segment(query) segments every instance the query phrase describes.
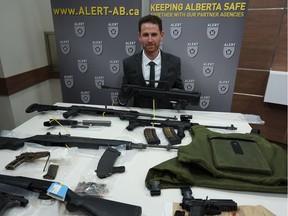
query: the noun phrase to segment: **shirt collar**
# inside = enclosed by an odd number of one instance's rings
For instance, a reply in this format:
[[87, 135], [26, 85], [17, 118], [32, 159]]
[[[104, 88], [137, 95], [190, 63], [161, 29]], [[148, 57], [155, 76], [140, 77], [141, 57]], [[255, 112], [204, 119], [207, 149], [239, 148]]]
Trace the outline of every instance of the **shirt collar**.
[[149, 62], [153, 61], [156, 65], [160, 65], [161, 63], [161, 50], [159, 50], [159, 52], [157, 56], [154, 60], [150, 60], [145, 54], [144, 49], [143, 52], [143, 61], [144, 65], [148, 65]]

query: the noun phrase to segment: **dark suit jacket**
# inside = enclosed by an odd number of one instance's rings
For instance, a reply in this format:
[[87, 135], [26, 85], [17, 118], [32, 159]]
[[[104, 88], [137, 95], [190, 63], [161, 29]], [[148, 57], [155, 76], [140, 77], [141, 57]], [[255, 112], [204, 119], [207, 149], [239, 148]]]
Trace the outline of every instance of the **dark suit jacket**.
[[[181, 63], [180, 58], [170, 54], [161, 51], [161, 72], [160, 81], [157, 87], [158, 89], [162, 89], [169, 90], [173, 88], [183, 89], [183, 84], [181, 78]], [[142, 55], [143, 51], [140, 52], [123, 60], [123, 67], [124, 71], [123, 84], [137, 85], [140, 86], [147, 87], [146, 83], [143, 76], [142, 69]], [[137, 107], [148, 108], [152, 108], [153, 106], [152, 97], [149, 97], [138, 94], [135, 94], [133, 106]], [[161, 109], [173, 109], [172, 105], [167, 98], [160, 98], [156, 97], [155, 102], [156, 108]]]

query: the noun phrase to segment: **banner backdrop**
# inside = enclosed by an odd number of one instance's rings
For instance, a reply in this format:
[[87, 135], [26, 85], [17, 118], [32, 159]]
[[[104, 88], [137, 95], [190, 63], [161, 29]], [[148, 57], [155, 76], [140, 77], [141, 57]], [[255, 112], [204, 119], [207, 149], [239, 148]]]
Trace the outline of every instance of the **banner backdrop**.
[[[111, 105], [115, 101], [118, 95], [116, 90], [101, 89], [101, 85], [121, 87], [123, 72], [122, 60], [142, 50], [137, 37], [138, 29], [138, 21], [141, 16], [141, 0], [130, 1], [120, 0], [116, 1], [110, 0], [51, 0], [52, 11], [58, 51], [59, 64], [63, 97], [63, 102]], [[248, 0], [216, 0], [212, 1], [192, 0], [167, 0], [163, 1], [157, 0], [149, 0], [149, 12], [162, 18], [165, 35], [161, 47], [163, 51], [171, 53], [180, 57], [182, 62], [182, 78], [186, 91], [200, 91], [202, 95], [199, 107], [188, 107], [188, 109], [220, 111], [230, 111], [231, 106], [244, 26], [248, 5]]]
[[189, 107], [193, 109], [219, 111], [230, 111], [232, 100], [237, 69], [246, 14], [248, 6], [248, 0], [219, 0], [213, 1], [191, 0], [150, 0], [149, 10], [151, 14], [161, 17], [163, 21], [164, 38], [162, 46], [163, 51], [171, 53], [180, 57], [182, 62], [182, 79], [184, 83], [185, 90], [190, 91], [200, 91], [202, 94], [199, 107]]
[[123, 73], [122, 64], [123, 59], [141, 50], [137, 37], [138, 27], [138, 21], [141, 16], [141, 0], [116, 0], [118, 1], [108, 0], [103, 1], [99, 0], [51, 0], [54, 26], [57, 46], [63, 98], [63, 102], [78, 103], [85, 103], [111, 105], [118, 95], [117, 91], [109, 90], [99, 88], [104, 84], [110, 86], [117, 87], [121, 87]]

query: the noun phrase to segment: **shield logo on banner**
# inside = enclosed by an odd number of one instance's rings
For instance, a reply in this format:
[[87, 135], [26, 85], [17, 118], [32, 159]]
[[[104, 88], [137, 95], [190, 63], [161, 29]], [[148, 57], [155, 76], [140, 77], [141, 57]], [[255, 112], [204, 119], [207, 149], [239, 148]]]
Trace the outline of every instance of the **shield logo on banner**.
[[226, 94], [228, 92], [229, 88], [229, 82], [225, 83], [221, 83], [221, 81], [218, 85], [218, 90], [220, 94]]
[[90, 99], [90, 92], [88, 91], [84, 91], [86, 92], [81, 92], [81, 101], [84, 103], [89, 103]]
[[67, 77], [64, 77], [64, 82], [66, 87], [68, 88], [72, 88], [74, 84], [74, 82], [73, 77], [69, 77], [71, 76]]
[[136, 45], [134, 44], [126, 44], [125, 47], [126, 52], [128, 56], [131, 56], [135, 54], [136, 50]]
[[119, 72], [120, 68], [120, 64], [118, 63], [110, 63], [110, 70], [113, 74], [117, 74]]
[[118, 36], [119, 32], [119, 27], [117, 26], [108, 26], [108, 31], [111, 38], [116, 38]]
[[234, 55], [235, 51], [235, 44], [233, 43], [230, 45], [231, 44], [225, 45], [224, 44], [223, 53], [224, 57], [229, 59], [230, 58]]
[[196, 56], [198, 52], [198, 45], [189, 45], [188, 43], [187, 48], [187, 52], [188, 56], [192, 58]]
[[213, 74], [214, 71], [214, 67], [212, 66], [203, 66], [203, 72], [204, 76], [209, 77]]
[[82, 63], [82, 61], [78, 61], [78, 68], [81, 73], [83, 73], [87, 72], [88, 68], [88, 62], [87, 61], [83, 61]]
[[81, 38], [85, 35], [85, 26], [82, 22], [81, 25], [77, 24], [74, 24], [74, 30], [76, 35]]
[[219, 30], [219, 26], [207, 26], [207, 35], [209, 39], [215, 39], [217, 37]]
[[62, 53], [66, 55], [70, 52], [70, 43], [69, 42], [65, 43], [61, 43], [60, 41], [60, 48]]
[[104, 77], [102, 77], [96, 78], [95, 76], [95, 84], [98, 89], [102, 89], [101, 88], [104, 84]]
[[178, 39], [180, 36], [182, 32], [182, 27], [180, 26], [170, 26], [170, 33], [172, 38], [174, 39]]
[[200, 99], [199, 106], [203, 109], [205, 109], [209, 107], [210, 101], [210, 97], [201, 97]]
[[101, 44], [95, 44], [91, 45], [93, 46], [93, 51], [97, 56], [98, 54], [98, 56], [102, 54], [103, 50], [103, 45]]
[[193, 91], [195, 86], [195, 82], [185, 82], [184, 85], [184, 89], [187, 91]]

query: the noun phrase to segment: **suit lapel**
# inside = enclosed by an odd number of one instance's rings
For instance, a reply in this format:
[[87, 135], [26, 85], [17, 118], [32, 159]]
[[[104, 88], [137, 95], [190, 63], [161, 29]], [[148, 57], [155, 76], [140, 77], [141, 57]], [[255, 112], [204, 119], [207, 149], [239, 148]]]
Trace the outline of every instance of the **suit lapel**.
[[136, 69], [137, 77], [139, 78], [139, 82], [141, 86], [146, 86], [146, 83], [143, 76], [142, 67], [142, 52], [143, 54], [142, 50], [140, 53], [135, 56], [136, 65]]
[[164, 54], [161, 50], [161, 70], [160, 81], [157, 87], [158, 88], [164, 88], [165, 84], [165, 83], [167, 80], [167, 74], [168, 70], [167, 67], [168, 69], [167, 65], [170, 63], [166, 61], [168, 60], [167, 59], [165, 53]]

